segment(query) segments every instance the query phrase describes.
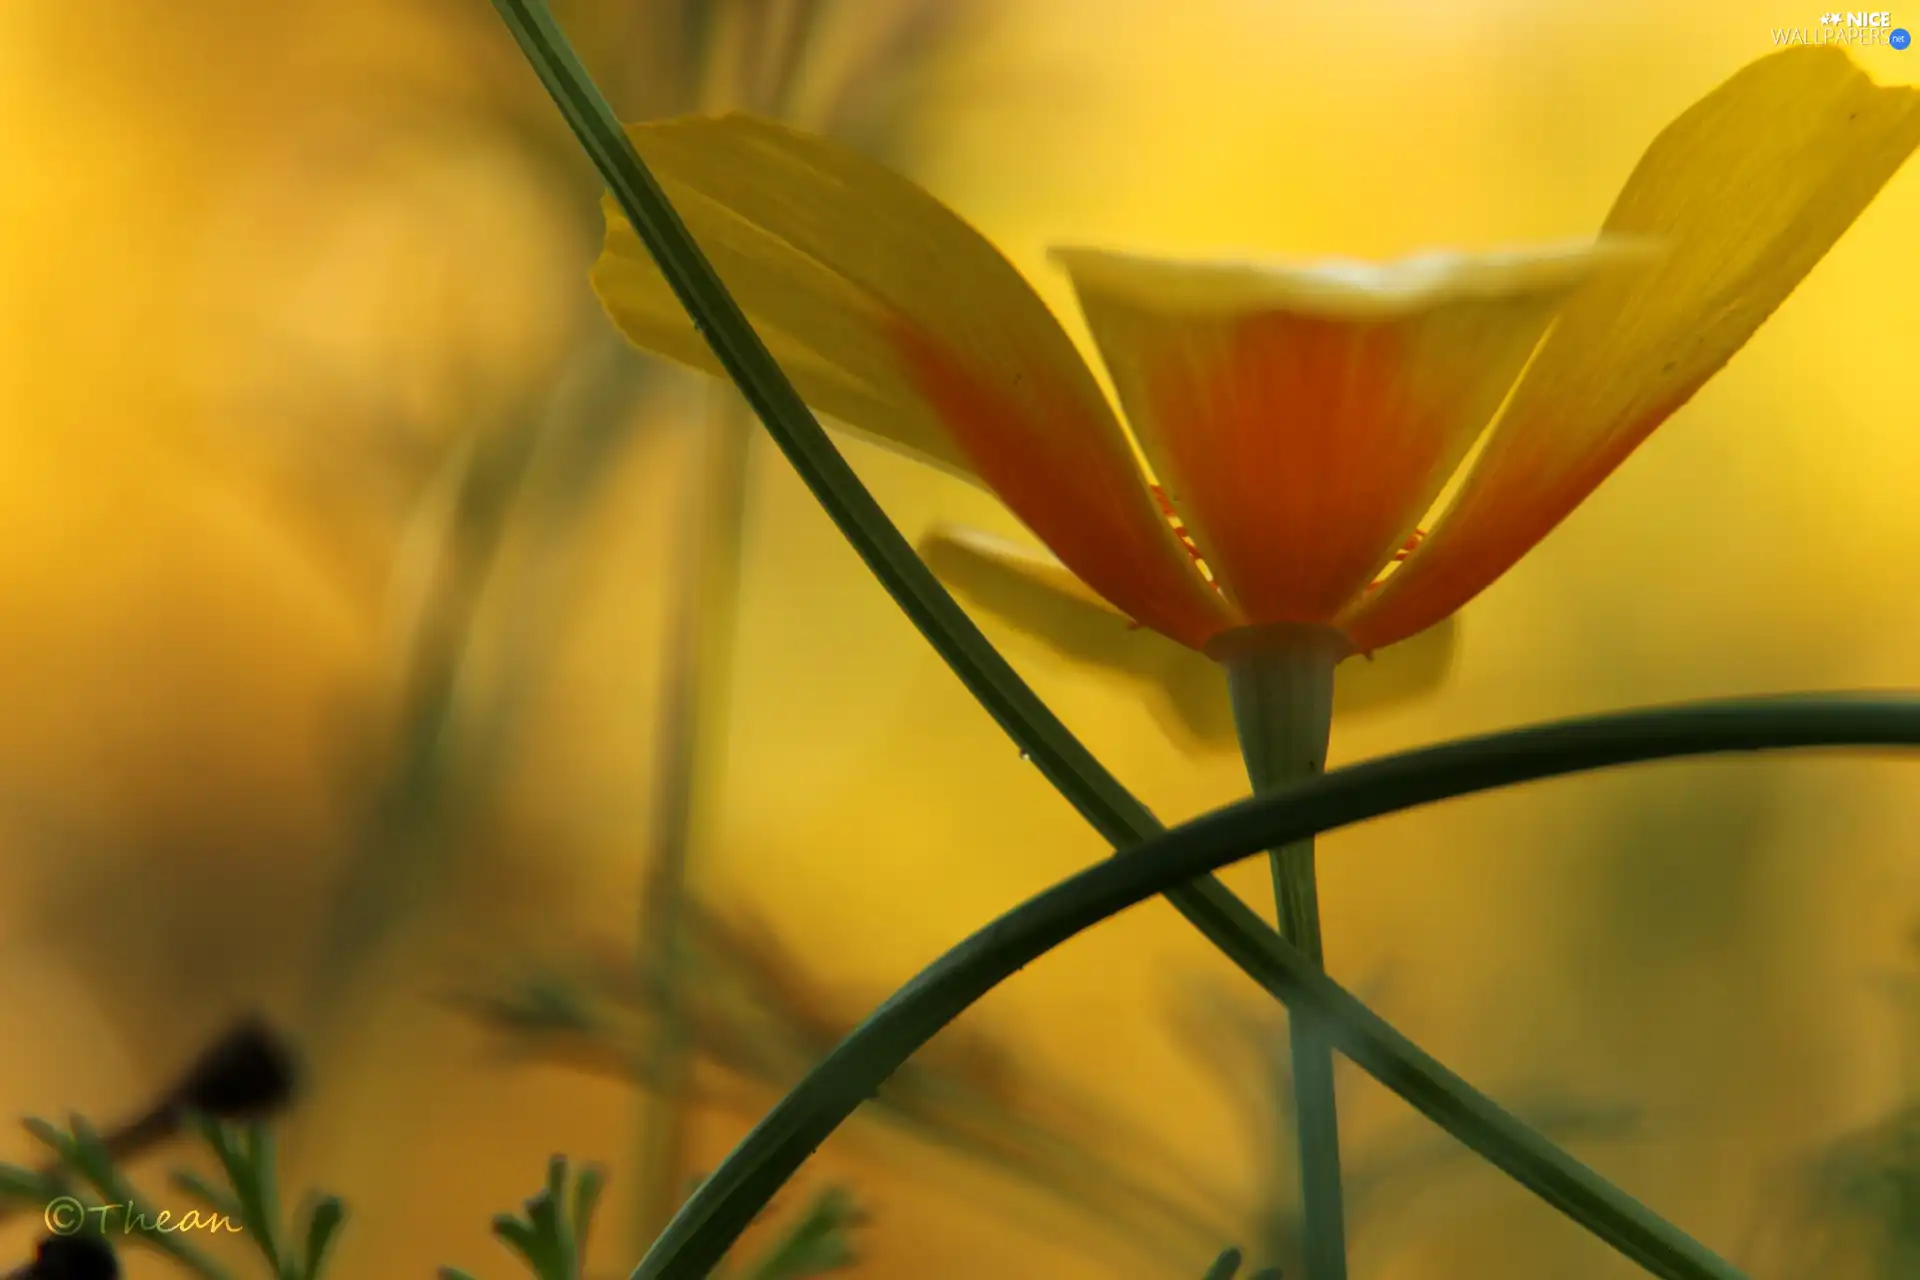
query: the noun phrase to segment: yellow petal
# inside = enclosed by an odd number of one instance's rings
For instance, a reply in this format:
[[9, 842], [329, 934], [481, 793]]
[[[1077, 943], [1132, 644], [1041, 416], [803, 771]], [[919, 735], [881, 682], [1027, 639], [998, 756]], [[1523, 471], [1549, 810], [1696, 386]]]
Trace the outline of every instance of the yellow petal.
[[1601, 267], [1645, 256], [1635, 248], [1602, 242], [1518, 251], [1426, 254], [1383, 265], [1332, 261], [1297, 266], [1167, 262], [1084, 249], [1055, 251], [1071, 276], [1131, 423], [1162, 483], [1227, 597], [1253, 622], [1330, 623], [1369, 585], [1410, 534], [1489, 421], [1563, 301]]
[[930, 567], [971, 609], [988, 613], [1067, 659], [1131, 680], [1150, 694], [1143, 700], [1158, 725], [1188, 748], [1232, 749], [1237, 742], [1223, 671], [1214, 661], [1131, 621], [1076, 578], [1062, 563], [1041, 549], [972, 528], [939, 525], [922, 539], [918, 548]]
[[[1205, 585], [1150, 497], [1125, 435], [1073, 344], [1029, 284], [982, 236], [920, 188], [885, 168], [827, 141], [749, 116], [633, 125], [628, 134], [748, 317], [807, 401], [853, 429], [984, 482], [1089, 585], [1142, 622], [1195, 646], [1231, 618], [1217, 594]], [[592, 280], [612, 319], [635, 344], [712, 372], [718, 367], [630, 226], [609, 203], [607, 243]]]
[[1361, 648], [1390, 643], [1446, 616], [1494, 581], [1555, 526], [1742, 346], [1848, 227], [1920, 141], [1920, 90], [1876, 86], [1837, 48], [1795, 48], [1754, 62], [1677, 119], [1652, 143], [1605, 221], [1606, 232], [1655, 237], [1668, 251], [1647, 271], [1598, 282], [1569, 305], [1525, 375], [1456, 500], [1426, 541], [1346, 623]]
[[1451, 675], [1459, 648], [1459, 619], [1451, 617], [1413, 636], [1363, 657], [1346, 660], [1336, 670], [1334, 710], [1337, 716], [1383, 710], [1407, 704], [1437, 691]]
[[1116, 622], [1128, 628], [1138, 625], [1076, 577], [1065, 565], [1046, 551], [971, 527], [938, 524], [919, 542], [920, 553], [944, 580], [962, 585], [998, 613], [1038, 636], [1052, 636], [1064, 630], [1053, 625], [1055, 618], [1088, 613], [1099, 616], [1104, 625]]

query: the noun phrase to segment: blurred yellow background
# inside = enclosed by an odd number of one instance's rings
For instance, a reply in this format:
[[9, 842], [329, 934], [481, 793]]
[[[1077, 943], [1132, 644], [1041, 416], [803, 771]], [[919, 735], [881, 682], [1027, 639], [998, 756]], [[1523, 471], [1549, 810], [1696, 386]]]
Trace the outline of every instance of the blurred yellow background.
[[[234, 0], [5, 0], [0, 15], [0, 1111], [109, 1120], [135, 1108], [237, 1009], [258, 1004], [295, 1022], [393, 703], [409, 581], [395, 571], [422, 493], [466, 432], [489, 429], [551, 377], [591, 298], [572, 188], [472, 120], [492, 101], [546, 123], [538, 86], [481, 0], [281, 7]], [[1802, 759], [1690, 764], [1545, 785], [1409, 814], [1322, 840], [1329, 965], [1350, 986], [1386, 979], [1385, 1015], [1496, 1096], [1536, 1081], [1640, 1108], [1640, 1131], [1580, 1154], [1717, 1249], [1737, 1255], [1782, 1162], [1905, 1097], [1894, 1010], [1875, 993], [1920, 909], [1920, 790], [1900, 763]], [[912, 120], [909, 169], [1007, 250], [1083, 337], [1046, 244], [1367, 256], [1588, 234], [1657, 129], [1811, 13], [1784, 1], [1298, 4], [1287, 0], [1049, 0], [988, 9], [928, 64], [929, 106]], [[1920, 502], [1920, 175], [1909, 165], [1735, 362], [1517, 570], [1468, 608], [1453, 679], [1418, 706], [1339, 720], [1333, 763], [1525, 721], [1688, 697], [1920, 683]], [[489, 1038], [431, 997], [480, 962], [604, 937], [635, 946], [662, 647], [688, 484], [687, 430], [643, 432], [616, 460], [574, 537], [551, 666], [433, 904], [364, 987], [384, 1010], [298, 1118], [287, 1186], [325, 1185], [352, 1205], [339, 1275], [427, 1275], [438, 1262], [514, 1275], [486, 1222], [534, 1191], [550, 1150], [613, 1167], [595, 1267], [624, 1275], [634, 1095], [600, 1077], [489, 1062]], [[754, 440], [722, 797], [691, 874], [701, 897], [759, 915], [856, 1014], [977, 925], [1104, 852], [900, 617], [774, 449]], [[969, 1020], [1019, 1048], [1021, 1063], [1137, 1124], [1230, 1192], [1250, 1188], [1257, 1139], [1170, 1029], [1167, 1011], [1193, 974], [1236, 978], [1168, 908], [1147, 905], [1074, 942], [998, 990]], [[845, 1175], [872, 1210], [863, 1276], [1167, 1275], [1127, 1247], [948, 1157], [856, 1129], [805, 1180]], [[1484, 1170], [1441, 1180], [1404, 1217], [1357, 1236], [1357, 1274], [1389, 1278], [1634, 1274], [1544, 1207]], [[1169, 821], [1244, 795], [1240, 762], [1169, 738], [1131, 687], [989, 622], [989, 633], [1097, 755]], [[852, 461], [910, 536], [943, 519], [1019, 533], [988, 497], [853, 442]], [[1404, 1107], [1368, 1083], [1345, 1104], [1356, 1142], [1407, 1123]], [[672, 423], [700, 416], [699, 394], [669, 381], [644, 411]], [[1920, 51], [1859, 53], [1881, 81], [1920, 82]], [[740, 1132], [736, 1119], [702, 1119], [697, 1167], [709, 1167]], [[648, 33], [600, 24], [588, 64]], [[1266, 871], [1248, 864], [1228, 880], [1263, 903]], [[32, 1234], [16, 1223], [0, 1261], [26, 1256]], [[19, 1134], [0, 1159], [38, 1156]]]

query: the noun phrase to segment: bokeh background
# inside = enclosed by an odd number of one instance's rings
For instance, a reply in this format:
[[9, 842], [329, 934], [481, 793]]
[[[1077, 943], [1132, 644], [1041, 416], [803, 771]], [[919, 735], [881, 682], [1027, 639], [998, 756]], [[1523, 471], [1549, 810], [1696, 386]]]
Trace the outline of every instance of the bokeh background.
[[[659, 850], [681, 829], [687, 894], [743, 931], [793, 1019], [842, 1026], [974, 926], [1104, 852], [902, 620], [778, 455], [692, 381], [620, 354], [585, 283], [599, 241], [594, 183], [493, 14], [480, 0], [271, 5], [235, 0], [4, 0], [0, 18], [0, 1112], [110, 1120], [134, 1111], [239, 1010], [262, 1007], [294, 1031], [315, 1078], [287, 1127], [287, 1186], [323, 1185], [351, 1202], [339, 1275], [514, 1274], [486, 1224], [537, 1187], [549, 1151], [605, 1162], [614, 1174], [593, 1257], [605, 1276], [632, 1265], [652, 1109], [618, 1069], [535, 1046], [447, 993], [510, 986], [522, 972], [646, 955]], [[1524, 788], [1335, 833], [1321, 844], [1329, 964], [1415, 1039], [1506, 1101], [1555, 1097], [1634, 1114], [1579, 1141], [1581, 1156], [1757, 1275], [1802, 1275], [1793, 1243], [1759, 1238], [1806, 1207], [1796, 1170], [1911, 1099], [1913, 1007], [1889, 996], [1920, 912], [1920, 787], [1899, 761], [1796, 758], [1678, 765]], [[849, 0], [782, 107], [890, 156], [998, 241], [1083, 335], [1046, 244], [1375, 256], [1589, 233], [1656, 129], [1818, 9], [1781, 0], [1593, 4], [1391, 0], [1360, 7], [1275, 0]], [[1338, 719], [1334, 762], [1531, 720], [1713, 694], [1920, 684], [1920, 399], [1920, 174], [1908, 166], [1744, 353], [1559, 531], [1465, 613], [1452, 674], [1427, 697]], [[1072, 943], [984, 1001], [948, 1059], [970, 1120], [850, 1127], [781, 1204], [839, 1180], [866, 1206], [860, 1276], [1198, 1275], [1198, 1245], [1143, 1242], [1116, 1172], [1062, 1188], [1097, 1161], [1230, 1226], [1254, 1221], [1273, 1144], [1254, 1086], [1228, 1088], [1220, 1059], [1260, 1037], [1261, 1005], [1168, 908], [1149, 904]], [[1356, 1232], [1358, 1275], [1624, 1277], [1628, 1265], [1471, 1161], [1417, 1160], [1410, 1186]], [[989, 633], [1096, 753], [1170, 821], [1246, 793], [1235, 755], [1172, 731], [1145, 688], [988, 619]], [[699, 64], [697, 33], [645, 0], [558, 6], [625, 116], [753, 99]], [[695, 631], [700, 714], [684, 717], [686, 599], [715, 505], [702, 453], [731, 421], [746, 445], [734, 626]], [[851, 460], [910, 535], [946, 519], [1018, 534], [988, 497], [853, 441]], [[773, 1066], [722, 1103], [685, 1091], [676, 1177], [709, 1168], [772, 1096]], [[1404, 1106], [1358, 1078], [1344, 1097], [1351, 1150], [1428, 1150]], [[1016, 1122], [1071, 1146], [1072, 1160], [983, 1159], [953, 1132]], [[1857, 53], [1879, 80], [1920, 82], [1920, 51]], [[27, 1255], [32, 1223], [13, 1224], [0, 1260]], [[1258, 902], [1266, 873], [1250, 864], [1228, 878]], [[589, 425], [549, 447], [535, 426]], [[38, 1155], [19, 1133], [0, 1159]]]

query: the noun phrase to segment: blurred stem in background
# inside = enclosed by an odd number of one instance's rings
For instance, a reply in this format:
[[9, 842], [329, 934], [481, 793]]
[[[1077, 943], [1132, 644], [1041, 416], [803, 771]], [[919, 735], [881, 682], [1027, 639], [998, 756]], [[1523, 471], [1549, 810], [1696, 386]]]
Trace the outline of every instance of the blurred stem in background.
[[[419, 941], [415, 927], [443, 896], [481, 830], [489, 801], [508, 772], [523, 716], [547, 668], [568, 593], [565, 573], [575, 520], [591, 507], [592, 483], [609, 472], [605, 462], [631, 435], [642, 363], [602, 342], [582, 342], [556, 386], [500, 429], [476, 434], [457, 450], [423, 500], [396, 560], [396, 595], [404, 647], [386, 758], [359, 836], [336, 885], [304, 1011], [303, 1030], [321, 1093], [337, 1086], [349, 1113], [324, 1119], [299, 1138], [298, 1156], [312, 1155], [305, 1142], [321, 1144], [324, 1162], [389, 1125], [388, 1108], [413, 1085], [412, 1069], [380, 1058], [386, 1035], [418, 1021], [408, 992], [388, 990], [392, 974]], [[529, 557], [518, 574], [501, 573], [502, 549], [513, 533], [523, 534]], [[475, 672], [482, 638], [497, 642], [498, 661], [486, 680]]]
[[[1032, 1067], [1008, 1042], [968, 1027], [950, 1028], [883, 1084], [861, 1115], [911, 1142], [914, 1156], [946, 1152], [994, 1175], [997, 1183], [1037, 1192], [1096, 1230], [1087, 1243], [1118, 1247], [1127, 1261], [1147, 1258], [1182, 1276], [1236, 1233], [1237, 1223], [1219, 1210], [1235, 1198], [1231, 1190], [1104, 1108], [1090, 1104], [1070, 1085]], [[689, 1106], [749, 1123], [857, 1025], [866, 1000], [834, 990], [765, 925], [735, 910], [723, 914], [691, 893], [682, 900], [680, 955]], [[498, 1035], [498, 1049], [508, 1062], [557, 1066], [655, 1091], [660, 992], [616, 945], [601, 945], [543, 962], [517, 962], [476, 987], [450, 993], [450, 1003]], [[1025, 1217], [1033, 1209], [983, 1186], [998, 1212]], [[1034, 1224], [1057, 1237], [1061, 1226], [1050, 1217]]]
[[[419, 940], [418, 926], [448, 889], [480, 827], [475, 820], [507, 773], [520, 715], [552, 658], [554, 632], [568, 612], [571, 535], [618, 451], [665, 406], [642, 394], [666, 379], [608, 328], [583, 280], [583, 305], [552, 396], [529, 392], [527, 407], [504, 427], [471, 426], [416, 515], [409, 578], [400, 594], [411, 619], [383, 779], [326, 924], [305, 1027], [325, 1079], [337, 1079], [354, 1110], [315, 1136], [330, 1145], [385, 1128], [407, 1083], [403, 1069], [373, 1069], [374, 1046], [413, 1018], [379, 982]], [[640, 1109], [632, 1227], [644, 1245], [677, 1208], [689, 1171], [684, 1154], [691, 1061], [685, 1024], [684, 895], [716, 805], [740, 546], [750, 420], [736, 390], [720, 384], [709, 399], [689, 480], [685, 544], [669, 554], [681, 567], [665, 657], [636, 971], [656, 988], [659, 1014]], [[897, 160], [933, 55], [986, 6], [942, 0], [582, 0], [574, 14], [609, 84], [634, 119], [744, 108], [829, 132]], [[583, 272], [602, 232], [599, 180], [538, 96], [525, 91], [519, 59], [484, 7], [457, 0], [425, 0], [477, 78], [464, 89], [395, 97], [387, 84], [369, 85], [398, 122], [414, 116], [426, 130], [482, 128], [486, 141], [523, 153], [567, 200], [559, 232], [579, 239]], [[507, 542], [517, 554], [509, 572], [497, 563]], [[485, 678], [475, 676], [475, 647], [485, 646]]]
[[[645, 1078], [653, 1087], [638, 1090], [639, 1125], [630, 1257], [639, 1258], [677, 1210], [688, 1172], [685, 1152], [693, 1058], [687, 1007], [684, 924], [689, 868], [701, 843], [710, 838], [722, 784], [728, 697], [741, 567], [746, 472], [754, 420], [736, 389], [725, 382], [705, 387], [705, 420], [693, 459], [685, 553], [661, 700], [650, 846], [639, 921], [640, 973], [652, 988], [656, 1013]], [[777, 110], [787, 97], [818, 5], [810, 0], [782, 3], [719, 0], [682, 14], [682, 27], [703, 38], [697, 51], [699, 108], [708, 113], [730, 109]]]
[[[1178, 1040], [1219, 1086], [1255, 1147], [1255, 1193], [1225, 1237], [1242, 1241], [1249, 1260], [1291, 1278], [1306, 1275], [1305, 1227], [1294, 1148], [1298, 1141], [1298, 1120], [1292, 1075], [1291, 1014], [1219, 981], [1195, 979], [1183, 983], [1169, 1009]], [[1342, 1170], [1344, 1224], [1353, 1254], [1350, 1263], [1355, 1274], [1377, 1274], [1395, 1259], [1414, 1255], [1436, 1226], [1461, 1211], [1458, 1199], [1448, 1194], [1470, 1179], [1497, 1189], [1498, 1181], [1473, 1161], [1471, 1152], [1448, 1135], [1435, 1133], [1417, 1122], [1390, 1136], [1352, 1143]], [[1540, 1083], [1518, 1090], [1513, 1109], [1524, 1121], [1560, 1145], [1635, 1138], [1641, 1117], [1633, 1106], [1584, 1098], [1556, 1086]], [[1384, 984], [1375, 982], [1361, 989], [1370, 1007], [1383, 1007]], [[1423, 1218], [1416, 1202], [1429, 1195], [1448, 1196]], [[1335, 1068], [1342, 1087], [1355, 1082], [1353, 1064], [1346, 1061], [1344, 1076]]]
[[1770, 1269], [1755, 1274], [1820, 1277], [1833, 1280], [1907, 1280], [1920, 1273], [1920, 1056], [1914, 1049], [1920, 1042], [1920, 927], [1908, 936], [1911, 970], [1887, 977], [1882, 989], [1892, 998], [1899, 1025], [1904, 1097], [1877, 1118], [1835, 1138], [1798, 1160], [1772, 1187], [1753, 1223], [1745, 1252]]
[[745, 486], [752, 426], [750, 413], [731, 384], [714, 383], [706, 388], [707, 411], [694, 461], [691, 510], [684, 526], [688, 540], [661, 703], [651, 837], [640, 923], [640, 972], [653, 989], [656, 1012], [647, 1077], [653, 1088], [637, 1091], [641, 1114], [632, 1256], [638, 1257], [678, 1208], [687, 1168], [684, 1152], [692, 1061], [685, 988], [690, 979], [683, 953], [689, 863], [713, 829], [712, 812], [722, 780], [729, 681], [741, 565]]

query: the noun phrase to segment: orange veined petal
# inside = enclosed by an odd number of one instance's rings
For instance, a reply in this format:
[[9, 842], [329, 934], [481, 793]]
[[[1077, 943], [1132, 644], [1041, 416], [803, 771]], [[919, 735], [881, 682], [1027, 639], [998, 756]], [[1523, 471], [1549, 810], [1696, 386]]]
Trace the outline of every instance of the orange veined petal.
[[1325, 262], [1296, 267], [1167, 262], [1085, 249], [1059, 250], [1137, 436], [1224, 593], [1251, 622], [1330, 623], [1369, 586], [1425, 513], [1490, 419], [1560, 306], [1598, 270], [1642, 260], [1643, 247], [1603, 242], [1496, 253], [1424, 255], [1385, 265]]
[[1684, 113], [1656, 138], [1629, 179], [1605, 224], [1606, 232], [1657, 237], [1667, 250], [1645, 273], [1598, 282], [1570, 304], [1521, 381], [1469, 477], [1429, 540], [1347, 619], [1347, 629], [1362, 649], [1392, 643], [1450, 614], [1498, 578], [1553, 528], [1741, 347], [1843, 233], [1920, 142], [1920, 90], [1877, 86], [1836, 48], [1796, 48], [1758, 60]]
[[[1194, 646], [1231, 620], [1223, 602], [1207, 588], [1154, 506], [1125, 434], [1073, 343], [1019, 272], [972, 227], [907, 179], [830, 142], [755, 118], [739, 115], [631, 126], [628, 134], [744, 312], [806, 400], [850, 428], [988, 486], [1087, 583], [1138, 621]], [[592, 280], [612, 319], [635, 344], [714, 373], [717, 363], [625, 218], [609, 203], [607, 241]]]
[[[1233, 614], [1199, 574], [1169, 522], [1146, 499], [1145, 482], [1129, 450], [1123, 459], [1086, 449], [1087, 423], [1075, 429], [1072, 415], [1080, 408], [1053, 388], [1035, 384], [1016, 397], [969, 371], [946, 349], [927, 342], [920, 330], [902, 327], [895, 336], [915, 380], [990, 487], [1077, 576], [1131, 618], [1197, 650], [1215, 633], [1237, 625]], [[1118, 446], [1127, 447], [1116, 422], [1110, 419]]]

